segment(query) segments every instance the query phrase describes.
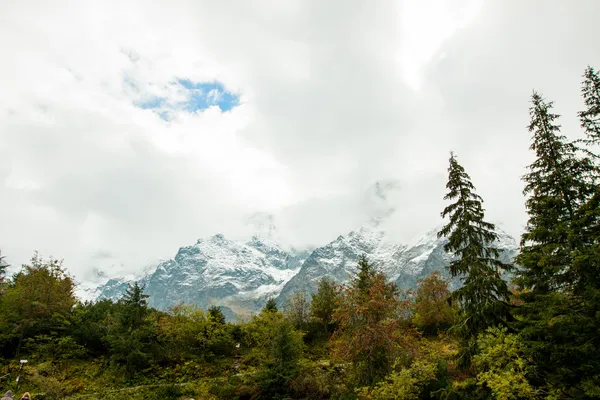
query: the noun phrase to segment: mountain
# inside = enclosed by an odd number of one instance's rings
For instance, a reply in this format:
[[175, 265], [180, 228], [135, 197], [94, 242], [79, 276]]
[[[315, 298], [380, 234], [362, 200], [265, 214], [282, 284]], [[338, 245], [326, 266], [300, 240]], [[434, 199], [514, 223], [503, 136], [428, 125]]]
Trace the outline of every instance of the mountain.
[[[327, 277], [338, 283], [347, 283], [356, 272], [358, 256], [365, 254], [374, 266], [384, 273], [402, 289], [415, 288], [418, 280], [435, 271], [441, 272], [444, 276], [449, 277], [447, 268], [453, 257], [444, 251], [443, 247], [448, 239], [436, 237], [441, 227], [431, 230], [408, 245], [398, 244], [390, 241], [384, 230], [379, 227], [376, 222], [341, 236], [324, 246], [315, 249], [304, 262], [299, 272], [285, 284], [278, 299], [278, 304], [285, 304], [286, 300], [296, 291], [303, 290], [309, 293], [315, 293], [320, 278]], [[501, 261], [510, 262], [516, 256], [518, 248], [515, 239], [501, 229], [497, 229], [498, 239], [494, 244], [501, 252]], [[452, 290], [460, 286], [460, 278], [454, 278], [450, 283]]]
[[[448, 239], [436, 237], [440, 227], [435, 228], [405, 245], [392, 240], [376, 219], [359, 229], [340, 236], [329, 243], [310, 252], [283, 248], [269, 237], [261, 238], [257, 236], [246, 242], [229, 240], [221, 234], [198, 240], [196, 244], [180, 248], [174, 258], [160, 263], [143, 276], [111, 279], [96, 289], [98, 299], [110, 298], [117, 299], [121, 297], [129, 284], [136, 280], [145, 285], [150, 305], [159, 309], [167, 309], [171, 306], [182, 302], [197, 305], [204, 309], [214, 305], [220, 306], [229, 320], [257, 312], [269, 297], [274, 297], [281, 306], [298, 290], [314, 293], [321, 278], [328, 277], [338, 283], [344, 283], [350, 280], [356, 270], [358, 255], [366, 254], [370, 261], [403, 289], [416, 288], [417, 281], [435, 270], [448, 277], [447, 267], [452, 258], [442, 249]], [[517, 242], [509, 235], [498, 228], [499, 239], [495, 244], [501, 251], [503, 261], [510, 262], [517, 253]], [[460, 285], [460, 278], [451, 280], [451, 287], [455, 288]]]
[[[269, 297], [277, 297], [284, 284], [298, 272], [307, 253], [284, 250], [274, 242], [256, 237], [245, 243], [230, 240], [219, 234], [208, 238], [198, 240], [196, 244], [180, 248], [174, 258], [160, 263], [154, 271], [137, 280], [144, 286], [149, 298], [149, 305], [161, 309], [167, 309], [171, 306], [180, 303], [194, 304], [204, 309], [218, 304], [229, 319], [252, 313], [262, 306]], [[127, 287], [134, 279], [121, 279], [110, 279], [98, 289], [98, 299], [116, 299], [122, 296]]]

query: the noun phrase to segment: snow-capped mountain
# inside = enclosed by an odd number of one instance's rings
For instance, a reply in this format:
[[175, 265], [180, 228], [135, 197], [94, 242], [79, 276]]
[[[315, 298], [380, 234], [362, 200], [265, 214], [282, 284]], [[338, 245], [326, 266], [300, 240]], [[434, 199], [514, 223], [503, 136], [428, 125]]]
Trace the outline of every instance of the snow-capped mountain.
[[[144, 285], [149, 298], [149, 305], [163, 310], [178, 303], [194, 304], [205, 309], [214, 304], [221, 306], [229, 318], [254, 312], [270, 297], [277, 297], [286, 282], [298, 272], [306, 254], [302, 252], [286, 251], [270, 240], [253, 237], [250, 241], [243, 243], [227, 239], [221, 233], [198, 241], [195, 245], [180, 248], [175, 257], [157, 265], [154, 271], [137, 280]], [[99, 288], [98, 299], [110, 298], [116, 299], [122, 296], [128, 284], [137, 279], [123, 278], [109, 280]]]
[[[327, 276], [337, 283], [348, 282], [356, 271], [357, 259], [361, 254], [366, 254], [369, 260], [400, 287], [406, 289], [416, 287], [417, 280], [436, 270], [446, 276], [451, 257], [442, 249], [447, 239], [437, 237], [438, 227], [418, 237], [407, 245], [391, 241], [385, 231], [376, 223], [371, 223], [355, 231], [340, 236], [331, 242], [310, 252], [286, 250], [270, 239], [254, 237], [248, 242], [231, 241], [220, 234], [200, 240], [194, 245], [180, 248], [174, 258], [160, 263], [144, 276], [111, 279], [97, 289], [98, 299], [108, 298], [117, 299], [123, 295], [129, 283], [137, 280], [146, 287], [151, 306], [161, 309], [180, 303], [194, 304], [205, 309], [212, 305], [219, 305], [230, 320], [257, 312], [269, 297], [275, 297], [281, 306], [298, 290], [304, 290], [309, 293], [315, 292], [320, 279]], [[517, 242], [509, 235], [498, 228], [499, 239], [494, 245], [501, 250], [503, 262], [510, 262], [517, 253]], [[460, 281], [457, 277], [450, 284], [454, 287], [460, 286]]]
[[[453, 258], [442, 249], [447, 239], [437, 237], [439, 226], [404, 244], [395, 239], [399, 225], [393, 217], [401, 202], [402, 192], [400, 182], [393, 180], [377, 182], [366, 190], [359, 202], [362, 227], [340, 236], [327, 244], [310, 251], [299, 251], [283, 247], [281, 238], [272, 215], [265, 213], [254, 213], [245, 222], [246, 229], [255, 234], [250, 241], [233, 241], [220, 234], [198, 240], [196, 244], [180, 248], [174, 258], [159, 263], [137, 276], [120, 277], [104, 281], [100, 286], [83, 288], [87, 297], [119, 299], [130, 283], [137, 281], [144, 285], [151, 306], [164, 310], [178, 303], [193, 304], [205, 309], [211, 305], [219, 305], [230, 320], [257, 312], [269, 297], [274, 297], [281, 306], [298, 290], [314, 293], [321, 278], [328, 277], [338, 283], [348, 282], [355, 273], [359, 256], [365, 253], [371, 263], [404, 289], [415, 288], [418, 280], [437, 270], [448, 277], [447, 267]], [[503, 262], [510, 262], [518, 252], [516, 240], [500, 229], [496, 229], [499, 237], [495, 246], [500, 248]], [[460, 278], [451, 280], [451, 288], [460, 286]]]
[[[442, 249], [448, 239], [436, 237], [442, 226], [431, 230], [407, 245], [390, 242], [385, 232], [374, 223], [339, 237], [330, 243], [314, 250], [304, 262], [300, 270], [282, 289], [278, 302], [282, 305], [296, 291], [303, 290], [309, 293], [315, 292], [320, 278], [327, 277], [338, 283], [348, 282], [356, 272], [358, 256], [365, 254], [373, 265], [384, 273], [402, 289], [415, 288], [418, 280], [427, 276], [432, 272], [437, 271], [448, 277], [447, 267], [453, 258]], [[510, 262], [516, 256], [518, 248], [515, 239], [501, 229], [497, 229], [498, 239], [494, 244], [501, 252], [501, 261]], [[460, 278], [455, 278], [450, 283], [451, 289], [460, 286]]]

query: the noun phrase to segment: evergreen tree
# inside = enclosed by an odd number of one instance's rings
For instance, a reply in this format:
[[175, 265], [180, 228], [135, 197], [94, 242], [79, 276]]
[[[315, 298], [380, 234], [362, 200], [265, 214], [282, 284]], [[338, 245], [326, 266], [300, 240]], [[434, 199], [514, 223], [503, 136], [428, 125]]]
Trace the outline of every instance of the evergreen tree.
[[119, 306], [109, 328], [107, 338], [112, 353], [111, 358], [115, 363], [124, 365], [128, 374], [132, 375], [151, 364], [152, 360], [152, 347], [156, 344], [157, 332], [156, 326], [149, 320], [150, 310], [147, 304], [148, 295], [144, 294], [144, 288], [136, 282], [132, 285], [129, 285], [124, 295], [119, 302]]
[[582, 127], [586, 135], [585, 143], [589, 145], [596, 144], [596, 145], [600, 144], [600, 73], [590, 66], [585, 69], [582, 91], [582, 95], [587, 109], [578, 113]]
[[529, 167], [529, 172], [522, 178], [526, 184], [524, 194], [529, 195], [526, 204], [529, 219], [521, 240], [521, 251], [515, 262], [524, 268], [519, 274], [518, 283], [522, 288], [526, 288], [537, 294], [545, 294], [557, 290], [565, 290], [580, 283], [579, 276], [573, 268], [573, 250], [577, 245], [576, 240], [581, 238], [574, 230], [574, 222], [579, 208], [589, 196], [591, 189], [585, 178], [590, 174], [590, 166], [588, 162], [577, 157], [577, 147], [560, 134], [560, 126], [555, 122], [560, 116], [551, 112], [553, 103], [545, 101], [539, 94], [534, 92], [530, 110], [531, 122], [528, 128], [533, 135], [532, 143], [530, 147], [536, 154], [536, 159]]
[[225, 324], [226, 320], [224, 315], [220, 308], [220, 307], [213, 305], [208, 310], [208, 315], [210, 319], [216, 323], [221, 324]]
[[368, 260], [366, 254], [359, 255], [358, 262], [357, 287], [360, 291], [365, 292], [370, 286], [372, 280], [374, 276], [374, 271]]
[[129, 284], [121, 301], [124, 307], [121, 317], [121, 322], [123, 326], [129, 329], [134, 330], [141, 325], [148, 313], [148, 308], [147, 299], [149, 296], [144, 293], [144, 287], [140, 286], [137, 281], [133, 285]]
[[511, 266], [503, 263], [498, 259], [499, 251], [491, 245], [497, 238], [494, 225], [485, 221], [481, 197], [475, 193], [475, 188], [465, 170], [458, 162], [452, 153], [449, 162], [449, 179], [447, 185], [448, 192], [443, 199], [455, 201], [442, 211], [442, 218], [449, 217], [449, 221], [438, 234], [439, 237], [448, 237], [448, 242], [444, 247], [445, 251], [453, 254], [457, 257], [450, 263], [449, 269], [452, 276], [464, 276], [463, 286], [452, 294], [459, 301], [460, 311], [458, 322], [454, 327], [463, 341], [460, 361], [465, 366], [469, 364], [471, 356], [476, 352], [475, 341], [477, 334], [482, 333], [489, 327], [506, 325], [510, 316], [509, 296], [510, 292], [506, 283], [500, 276], [502, 270], [509, 270]]
[[[526, 207], [529, 217], [526, 229], [521, 238], [521, 251], [515, 260], [522, 268], [518, 273], [522, 304], [518, 309], [516, 326], [526, 347], [527, 356], [536, 362], [536, 373], [533, 379], [534, 385], [560, 391], [568, 398], [583, 398], [599, 390], [596, 375], [600, 368], [599, 343], [597, 315], [600, 311], [598, 291], [598, 248], [592, 233], [597, 225], [598, 201], [594, 167], [590, 157], [578, 155], [578, 147], [563, 136], [557, 123], [558, 115], [551, 113], [553, 102], [548, 102], [534, 92], [530, 110], [531, 122], [528, 129], [533, 135], [531, 147], [536, 157], [523, 179], [526, 184], [524, 192], [527, 196]], [[593, 129], [594, 115], [593, 109], [580, 113], [583, 127]], [[587, 137], [593, 141], [595, 133], [590, 131]], [[584, 97], [591, 92], [584, 87]], [[589, 68], [585, 75], [593, 71]]]
[[325, 277], [319, 281], [318, 290], [317, 292], [312, 294], [311, 309], [311, 316], [321, 324], [326, 334], [333, 331], [332, 323], [332, 317], [337, 305], [338, 296], [334, 284], [332, 280]]
[[274, 312], [274, 313], [278, 312], [278, 308], [275, 299], [271, 298], [269, 298], [266, 303], [262, 310], [262, 312]]

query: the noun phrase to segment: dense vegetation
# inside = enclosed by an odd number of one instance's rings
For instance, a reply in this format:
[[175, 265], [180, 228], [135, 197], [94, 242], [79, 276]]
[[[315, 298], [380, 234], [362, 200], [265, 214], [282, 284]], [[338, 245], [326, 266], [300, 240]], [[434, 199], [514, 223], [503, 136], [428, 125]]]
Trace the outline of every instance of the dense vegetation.
[[[446, 200], [450, 202], [441, 215], [449, 221], [439, 234], [449, 239], [444, 249], [455, 257], [449, 268], [450, 275], [462, 277], [463, 286], [451, 293], [446, 280], [434, 273], [421, 281], [414, 292], [402, 292], [362, 256], [358, 261], [357, 275], [344, 286], [322, 279], [316, 294], [296, 293], [282, 311], [271, 299], [259, 314], [246, 321], [228, 324], [217, 306], [205, 311], [188, 305], [178, 305], [165, 312], [148, 308], [143, 288], [133, 284], [119, 301], [79, 302], [74, 295], [74, 282], [57, 259], [44, 260], [37, 255], [15, 275], [8, 278], [0, 261], [0, 383], [4, 389], [16, 389], [16, 376], [21, 374], [20, 389], [33, 392], [36, 399], [176, 399], [181, 398], [214, 399], [577, 399], [600, 398], [600, 195], [598, 146], [600, 142], [600, 74], [590, 67], [585, 72], [582, 92], [585, 108], [579, 115], [584, 135], [573, 142], [561, 134], [553, 104], [534, 92], [530, 112], [531, 149], [536, 157], [523, 177], [529, 221], [521, 238], [521, 250], [513, 266], [500, 262], [493, 225], [485, 220], [483, 202], [470, 178], [453, 153], [450, 157]], [[515, 278], [511, 283], [500, 278], [508, 271]], [[30, 362], [19, 371], [19, 360], [25, 358]]]

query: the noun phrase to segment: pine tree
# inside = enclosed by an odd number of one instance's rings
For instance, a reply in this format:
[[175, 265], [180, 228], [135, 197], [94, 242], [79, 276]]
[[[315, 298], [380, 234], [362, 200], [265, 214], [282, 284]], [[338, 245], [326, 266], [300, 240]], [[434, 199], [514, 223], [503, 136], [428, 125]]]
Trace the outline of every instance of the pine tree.
[[318, 291], [312, 295], [311, 308], [311, 316], [323, 326], [325, 333], [328, 333], [332, 331], [332, 317], [337, 305], [338, 296], [333, 281], [325, 277], [319, 281]]
[[452, 276], [464, 276], [463, 286], [452, 294], [459, 301], [460, 313], [457, 324], [453, 328], [463, 340], [460, 362], [464, 366], [469, 365], [471, 356], [476, 352], [474, 340], [478, 334], [483, 332], [489, 327], [506, 325], [510, 316], [509, 296], [510, 292], [506, 283], [500, 276], [502, 270], [510, 270], [511, 266], [503, 263], [498, 259], [499, 251], [491, 245], [497, 238], [494, 225], [485, 221], [481, 197], [475, 193], [475, 188], [469, 176], [451, 152], [449, 169], [448, 192], [443, 199], [455, 201], [445, 208], [441, 214], [443, 218], [449, 217], [449, 221], [438, 234], [439, 237], [449, 237], [444, 247], [445, 251], [457, 256], [450, 264], [449, 269]]
[[369, 264], [366, 254], [361, 254], [358, 259], [358, 269], [357, 280], [358, 278], [357, 286], [361, 291], [365, 291], [369, 287], [374, 275], [373, 267]]
[[596, 145], [600, 144], [600, 73], [590, 66], [585, 69], [582, 91], [582, 96], [586, 106], [586, 110], [579, 112], [578, 115], [580, 119], [581, 125], [586, 135], [585, 143], [589, 145], [596, 144]]
[[142, 323], [148, 312], [147, 298], [150, 297], [144, 293], [144, 287], [135, 282], [133, 285], [129, 285], [121, 301], [121, 303], [125, 306], [122, 315], [122, 324], [132, 330], [137, 329]]
[[271, 298], [269, 298], [266, 303], [262, 310], [262, 312], [278, 312], [278, 308], [275, 299]]
[[[526, 207], [529, 217], [526, 229], [521, 238], [521, 252], [514, 261], [523, 268], [518, 272], [517, 282], [522, 292], [520, 296], [523, 303], [516, 312], [518, 318], [515, 324], [526, 347], [527, 357], [536, 363], [534, 385], [560, 391], [568, 398], [586, 398], [589, 394], [598, 392], [597, 372], [600, 368], [599, 343], [597, 315], [600, 296], [593, 288], [598, 285], [598, 247], [591, 234], [597, 215], [597, 201], [594, 166], [589, 154], [581, 156], [576, 142], [570, 142], [561, 133], [557, 120], [559, 116], [551, 112], [553, 103], [545, 101], [539, 94], [534, 92], [530, 112], [531, 122], [528, 128], [533, 137], [531, 147], [536, 157], [523, 179], [525, 183]], [[593, 128], [594, 112], [581, 112], [582, 126]], [[588, 133], [588, 138], [594, 139], [594, 132]], [[584, 84], [584, 98], [589, 91]]]
[[578, 209], [590, 195], [590, 188], [585, 178], [590, 172], [589, 162], [577, 158], [577, 147], [560, 134], [560, 126], [555, 122], [560, 116], [551, 112], [554, 103], [545, 101], [539, 94], [534, 92], [530, 110], [531, 122], [528, 129], [534, 135], [530, 149], [536, 153], [536, 159], [529, 167], [529, 172], [522, 177], [526, 185], [523, 193], [529, 196], [525, 204], [529, 217], [525, 231], [521, 239], [521, 251], [515, 262], [524, 268], [519, 274], [518, 282], [520, 286], [538, 294], [545, 294], [557, 290], [565, 290], [580, 283], [579, 276], [573, 268], [573, 251], [581, 237], [576, 235], [573, 224], [577, 217]]
[[208, 310], [208, 315], [211, 320], [218, 324], [225, 324], [226, 320], [224, 315], [219, 306], [213, 305]]

